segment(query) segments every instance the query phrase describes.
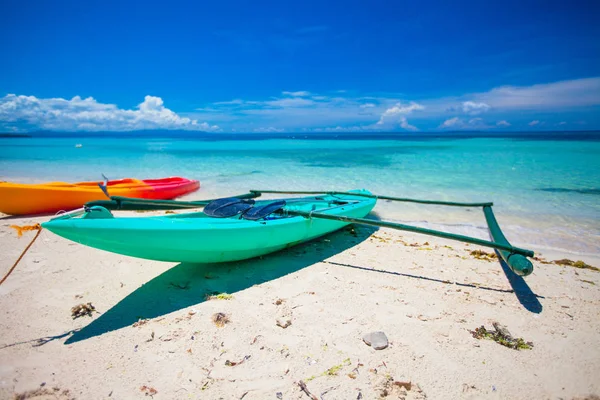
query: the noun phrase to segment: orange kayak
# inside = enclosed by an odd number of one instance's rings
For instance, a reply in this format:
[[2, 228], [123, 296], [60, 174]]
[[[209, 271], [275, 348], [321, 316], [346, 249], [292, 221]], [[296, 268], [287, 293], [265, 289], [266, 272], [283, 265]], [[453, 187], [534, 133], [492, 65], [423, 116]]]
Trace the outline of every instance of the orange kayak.
[[[55, 182], [40, 184], [21, 184], [5, 182], [0, 182], [0, 212], [13, 215], [19, 215], [49, 213], [71, 210], [82, 207], [86, 202], [107, 199], [105, 195], [98, 185], [104, 182], [87, 182], [73, 183]], [[106, 185], [110, 196], [119, 196], [150, 199], [170, 199], [181, 196], [194, 191], [200, 187], [199, 181], [178, 177], [168, 177], [170, 178], [139, 180], [129, 178], [125, 179], [108, 181]]]

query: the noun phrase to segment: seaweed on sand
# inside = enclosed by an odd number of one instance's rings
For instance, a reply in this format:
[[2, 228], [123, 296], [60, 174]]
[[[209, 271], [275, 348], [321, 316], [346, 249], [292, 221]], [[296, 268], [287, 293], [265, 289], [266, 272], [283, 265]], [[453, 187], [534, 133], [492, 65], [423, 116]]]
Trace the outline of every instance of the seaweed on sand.
[[492, 340], [506, 347], [516, 350], [529, 349], [533, 348], [533, 342], [527, 342], [522, 338], [513, 338], [509, 331], [504, 327], [497, 323], [493, 323], [494, 330], [487, 330], [483, 325], [470, 332], [474, 338], [479, 339], [485, 338], [486, 339]]

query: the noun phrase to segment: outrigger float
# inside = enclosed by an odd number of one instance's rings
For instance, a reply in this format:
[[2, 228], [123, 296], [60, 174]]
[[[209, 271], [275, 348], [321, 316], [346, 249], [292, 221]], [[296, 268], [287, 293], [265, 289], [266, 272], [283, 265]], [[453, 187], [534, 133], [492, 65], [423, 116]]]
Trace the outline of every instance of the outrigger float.
[[[96, 248], [130, 256], [161, 261], [202, 263], [235, 261], [259, 256], [273, 252], [325, 235], [352, 223], [419, 233], [473, 244], [495, 249], [513, 272], [521, 276], [532, 274], [533, 266], [528, 257], [533, 257], [535, 252], [511, 245], [502, 232], [492, 210], [493, 203], [463, 203], [414, 199], [375, 195], [366, 190], [352, 190], [347, 192], [329, 191], [298, 191], [252, 190], [248, 193], [230, 198], [198, 201], [151, 200], [109, 196], [110, 200], [100, 200], [87, 203], [84, 208], [55, 218], [42, 224], [44, 228], [73, 241]], [[392, 222], [374, 220], [365, 218], [380, 200], [460, 207], [482, 207], [492, 240], [487, 240]], [[203, 212], [197, 212], [144, 217], [114, 217], [110, 210], [166, 210], [199, 208], [204, 207]], [[264, 194], [309, 195], [304, 197], [269, 200], [254, 200]]]

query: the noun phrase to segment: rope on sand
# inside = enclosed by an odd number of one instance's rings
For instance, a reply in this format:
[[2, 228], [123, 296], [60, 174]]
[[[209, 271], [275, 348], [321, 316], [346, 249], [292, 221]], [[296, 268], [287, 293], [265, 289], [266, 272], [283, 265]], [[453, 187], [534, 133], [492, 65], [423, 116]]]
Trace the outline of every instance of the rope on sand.
[[42, 232], [42, 228], [40, 224], [35, 224], [37, 225], [23, 226], [12, 225], [9, 227], [16, 229], [19, 237], [22, 237], [23, 232], [37, 230], [37, 232], [33, 239], [29, 244], [24, 250], [16, 261], [0, 282], [1, 286], [13, 271], [29, 249], [33, 244]]

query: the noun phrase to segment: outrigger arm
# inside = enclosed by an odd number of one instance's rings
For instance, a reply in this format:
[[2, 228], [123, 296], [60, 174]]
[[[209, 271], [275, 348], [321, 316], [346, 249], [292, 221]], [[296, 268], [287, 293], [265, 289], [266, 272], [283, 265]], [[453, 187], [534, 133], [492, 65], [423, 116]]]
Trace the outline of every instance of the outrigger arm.
[[328, 191], [322, 192], [311, 191], [307, 192], [295, 191], [249, 190], [255, 194], [271, 193], [282, 194], [322, 194], [337, 195], [341, 194], [403, 202], [410, 202], [424, 204], [442, 205], [462, 207], [482, 207], [493, 242], [486, 240], [467, 236], [392, 222], [370, 220], [370, 219], [346, 217], [314, 212], [306, 212], [289, 210], [283, 211], [288, 215], [302, 216], [306, 218], [319, 218], [387, 228], [424, 234], [478, 245], [496, 249], [502, 258], [513, 272], [521, 276], [527, 276], [533, 272], [533, 265], [527, 257], [534, 257], [534, 251], [512, 246], [501, 231], [492, 210], [493, 203], [489, 202], [479, 203], [463, 203], [439, 201], [424, 200], [386, 196], [371, 195], [363, 193], [337, 192]]

